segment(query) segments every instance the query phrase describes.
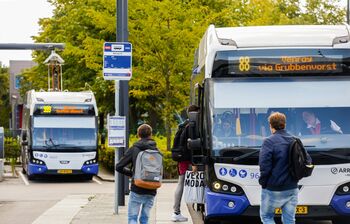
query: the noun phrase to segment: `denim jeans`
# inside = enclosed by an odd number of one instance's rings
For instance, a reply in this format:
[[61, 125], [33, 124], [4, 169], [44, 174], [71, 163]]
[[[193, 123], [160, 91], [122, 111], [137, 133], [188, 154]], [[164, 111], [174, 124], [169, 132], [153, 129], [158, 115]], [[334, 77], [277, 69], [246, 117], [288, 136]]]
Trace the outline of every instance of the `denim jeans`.
[[138, 194], [131, 191], [130, 192], [129, 196], [128, 211], [128, 224], [137, 224], [138, 222], [138, 216], [141, 208], [141, 212], [139, 220], [140, 224], [148, 224], [149, 217], [150, 215], [150, 211], [153, 205], [155, 196], [146, 194], [144, 195]]
[[260, 217], [263, 224], [275, 224], [274, 217], [276, 208], [282, 208], [282, 220], [283, 224], [295, 224], [295, 216], [296, 208], [298, 201], [298, 189], [294, 189], [282, 191], [271, 191], [266, 189], [262, 189], [261, 200], [260, 213]]

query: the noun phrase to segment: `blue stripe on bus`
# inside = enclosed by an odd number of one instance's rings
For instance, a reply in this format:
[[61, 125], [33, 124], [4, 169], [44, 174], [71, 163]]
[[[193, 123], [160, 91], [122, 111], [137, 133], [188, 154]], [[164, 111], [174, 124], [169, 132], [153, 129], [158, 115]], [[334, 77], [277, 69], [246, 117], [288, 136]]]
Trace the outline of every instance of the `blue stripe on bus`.
[[350, 204], [350, 195], [334, 195], [332, 199], [330, 204], [336, 212], [342, 215], [350, 215], [350, 208], [348, 208], [346, 207], [346, 203], [349, 202]]
[[27, 171], [29, 175], [36, 174], [42, 174], [46, 172], [47, 170], [47, 169], [46, 165], [40, 165], [29, 163], [28, 166], [28, 171]]
[[[231, 195], [218, 193], [213, 192], [206, 188], [205, 197], [206, 195], [206, 216], [209, 217], [221, 216], [230, 215], [241, 215], [250, 204], [246, 196], [244, 195], [239, 196], [235, 195]], [[232, 208], [228, 206], [229, 202], [234, 202], [234, 206]]]
[[98, 164], [92, 164], [90, 165], [83, 165], [82, 170], [81, 168], [82, 172], [83, 172], [87, 174], [93, 174], [97, 175], [98, 171]]

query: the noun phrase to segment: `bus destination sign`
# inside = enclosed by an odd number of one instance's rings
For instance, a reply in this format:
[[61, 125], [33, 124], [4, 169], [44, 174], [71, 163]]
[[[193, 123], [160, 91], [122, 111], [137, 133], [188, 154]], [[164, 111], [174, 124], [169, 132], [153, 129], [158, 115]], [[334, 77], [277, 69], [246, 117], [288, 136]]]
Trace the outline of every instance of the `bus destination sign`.
[[64, 115], [86, 115], [90, 114], [90, 115], [94, 114], [94, 107], [91, 105], [57, 105], [51, 104], [53, 105], [37, 105], [34, 114], [41, 115], [50, 115], [54, 114], [59, 115], [59, 114]]
[[313, 56], [285, 56], [268, 58], [257, 58], [246, 56], [242, 56], [234, 59], [229, 59], [230, 63], [234, 63], [232, 64], [235, 65], [230, 68], [234, 70], [230, 72], [237, 74], [252, 73], [266, 74], [267, 73], [275, 74], [288, 73], [338, 73], [342, 72], [341, 61], [340, 57], [330, 60], [329, 58]]

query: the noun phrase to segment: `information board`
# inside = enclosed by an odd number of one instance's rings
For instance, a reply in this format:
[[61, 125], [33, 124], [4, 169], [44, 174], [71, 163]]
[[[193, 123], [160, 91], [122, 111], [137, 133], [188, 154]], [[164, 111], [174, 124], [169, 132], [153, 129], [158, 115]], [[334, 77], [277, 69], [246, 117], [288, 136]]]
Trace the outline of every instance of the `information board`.
[[126, 147], [126, 117], [124, 116], [108, 116], [108, 146], [111, 147]]

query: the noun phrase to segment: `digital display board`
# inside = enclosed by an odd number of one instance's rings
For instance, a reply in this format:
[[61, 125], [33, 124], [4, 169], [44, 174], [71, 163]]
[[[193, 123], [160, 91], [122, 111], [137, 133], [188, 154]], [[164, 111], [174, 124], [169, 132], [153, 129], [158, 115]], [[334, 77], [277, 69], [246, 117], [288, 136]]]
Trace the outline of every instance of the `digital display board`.
[[330, 75], [350, 75], [350, 51], [343, 49], [263, 49], [259, 49], [257, 50], [249, 50], [221, 51], [217, 52], [214, 62], [212, 76], [215, 77], [224, 77], [245, 76], [249, 77], [288, 76], [293, 76]]
[[34, 114], [37, 115], [51, 115], [55, 114], [56, 115], [95, 115], [95, 111], [93, 105], [65, 105], [59, 104], [61, 105], [53, 104], [48, 104], [46, 105], [36, 105], [35, 107]]
[[[248, 56], [244, 56], [237, 58], [232, 58], [229, 60], [232, 65], [232, 72], [239, 73], [247, 73], [251, 72], [253, 73], [257, 72], [262, 73], [325, 73], [342, 72], [341, 64], [339, 59], [333, 61], [327, 60], [327, 58], [311, 56], [304, 56], [300, 57], [296, 56], [283, 56], [276, 58], [255, 58]], [[341, 59], [341, 55], [336, 57]]]

